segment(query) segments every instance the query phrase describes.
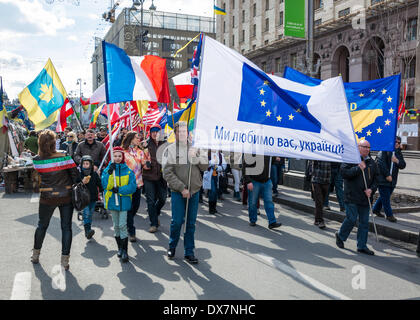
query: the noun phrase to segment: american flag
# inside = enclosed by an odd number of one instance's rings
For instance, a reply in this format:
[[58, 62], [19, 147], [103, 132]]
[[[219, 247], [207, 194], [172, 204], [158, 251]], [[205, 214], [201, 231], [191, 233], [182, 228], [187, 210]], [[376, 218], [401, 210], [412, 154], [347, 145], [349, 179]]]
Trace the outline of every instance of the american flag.
[[192, 60], [191, 75], [191, 81], [196, 87], [198, 84], [198, 71], [200, 60], [201, 52], [201, 48], [202, 44], [203, 34], [201, 34], [200, 37], [199, 43], [197, 47], [194, 51]]
[[162, 107], [156, 106], [158, 107], [150, 108], [149, 106], [149, 108], [143, 117], [143, 123], [146, 127], [151, 126], [155, 124], [159, 124], [160, 120], [166, 115], [167, 111], [166, 107]]

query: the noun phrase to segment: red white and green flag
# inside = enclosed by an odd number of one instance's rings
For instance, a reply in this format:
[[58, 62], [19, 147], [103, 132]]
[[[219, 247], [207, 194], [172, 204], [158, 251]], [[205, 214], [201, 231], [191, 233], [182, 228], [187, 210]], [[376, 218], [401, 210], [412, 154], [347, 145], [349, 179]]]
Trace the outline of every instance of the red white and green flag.
[[76, 165], [72, 158], [69, 156], [64, 156], [66, 157], [62, 157], [45, 160], [33, 160], [33, 163], [34, 167], [37, 171], [41, 173], [58, 171], [62, 170], [76, 167]]

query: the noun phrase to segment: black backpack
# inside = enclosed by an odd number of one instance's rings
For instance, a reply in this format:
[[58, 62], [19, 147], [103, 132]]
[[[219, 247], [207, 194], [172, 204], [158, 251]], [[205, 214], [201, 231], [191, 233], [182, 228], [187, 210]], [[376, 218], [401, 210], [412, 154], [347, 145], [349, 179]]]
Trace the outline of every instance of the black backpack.
[[90, 201], [90, 193], [86, 185], [85, 185], [81, 182], [72, 185], [72, 202], [74, 207], [77, 211], [81, 211], [82, 210], [87, 206], [89, 205]]

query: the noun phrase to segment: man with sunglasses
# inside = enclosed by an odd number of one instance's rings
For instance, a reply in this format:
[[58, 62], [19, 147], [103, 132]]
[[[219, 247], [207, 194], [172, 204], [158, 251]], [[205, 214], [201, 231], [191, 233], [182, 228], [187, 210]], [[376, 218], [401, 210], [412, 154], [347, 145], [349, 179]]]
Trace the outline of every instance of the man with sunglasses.
[[395, 152], [385, 151], [380, 151], [377, 156], [377, 163], [379, 168], [378, 189], [380, 195], [373, 208], [373, 212], [380, 217], [386, 217], [380, 212], [383, 207], [387, 220], [391, 222], [397, 222], [397, 220], [394, 216], [392, 211], [390, 199], [397, 183], [398, 174], [400, 169], [404, 169], [406, 166], [400, 147], [401, 143], [401, 138], [397, 136], [395, 143]]

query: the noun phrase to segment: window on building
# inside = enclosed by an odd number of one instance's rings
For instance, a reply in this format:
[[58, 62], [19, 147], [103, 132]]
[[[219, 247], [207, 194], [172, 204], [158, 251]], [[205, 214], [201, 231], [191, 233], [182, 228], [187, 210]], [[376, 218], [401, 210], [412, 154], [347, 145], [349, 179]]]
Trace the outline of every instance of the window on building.
[[409, 41], [416, 40], [417, 36], [417, 18], [413, 18], [413, 19], [408, 20], [407, 27], [407, 41]]
[[256, 17], [256, 3], [254, 3], [253, 6], [253, 17]]
[[256, 37], [256, 24], [254, 24], [253, 27], [253, 31], [252, 36], [255, 37]]
[[280, 58], [276, 58], [275, 61], [275, 71], [276, 73], [280, 73], [281, 69], [281, 60]]
[[322, 8], [323, 8], [323, 0], [315, 0], [314, 3], [314, 9], [316, 10]]
[[226, 10], [226, 3], [223, 3], [223, 10], [227, 11]]
[[252, 50], [255, 50], [256, 49], [256, 45], [253, 45], [252, 48]]
[[267, 69], [266, 64], [266, 62], [262, 62], [261, 64], [261, 68], [264, 72], [268, 72], [265, 70]]
[[265, 21], [265, 31], [268, 32], [269, 30], [269, 18], [266, 18]]
[[405, 71], [404, 74], [404, 78], [415, 78], [416, 74], [416, 57], [412, 57], [414, 58], [409, 58], [404, 61], [404, 67]]
[[269, 10], [270, 5], [270, 1], [268, 0], [266, 0], [265, 7], [266, 12], [268, 10]]
[[242, 36], [241, 40], [242, 42], [245, 41], [245, 30], [242, 30]]
[[232, 47], [235, 46], [235, 37], [236, 36], [232, 35]]
[[223, 21], [223, 31], [225, 34], [226, 30], [226, 21]]
[[296, 69], [297, 65], [297, 55], [296, 53], [292, 53], [290, 56], [290, 64], [292, 68]]
[[232, 16], [232, 28], [235, 28], [235, 16]]
[[231, 0], [231, 8], [234, 9], [235, 7], [235, 0]]
[[246, 22], [245, 21], [245, 10], [242, 10], [242, 23]]
[[322, 24], [322, 19], [318, 19], [314, 21], [314, 26], [316, 27]]
[[280, 12], [279, 21], [279, 25], [282, 26], [284, 22], [284, 16], [283, 11]]
[[409, 109], [415, 108], [414, 107], [414, 96], [407, 96], [406, 99], [406, 110]]
[[265, 40], [264, 43], [264, 45], [268, 45], [269, 41], [270, 40]]
[[173, 47], [175, 44], [174, 40], [170, 39], [168, 39], [164, 38], [163, 40], [162, 38], [162, 47], [164, 52], [171, 52], [173, 49]]
[[338, 12], [338, 17], [340, 17], [338, 18], [343, 17], [347, 15], [350, 14], [350, 8], [345, 8], [347, 9], [344, 9]]

